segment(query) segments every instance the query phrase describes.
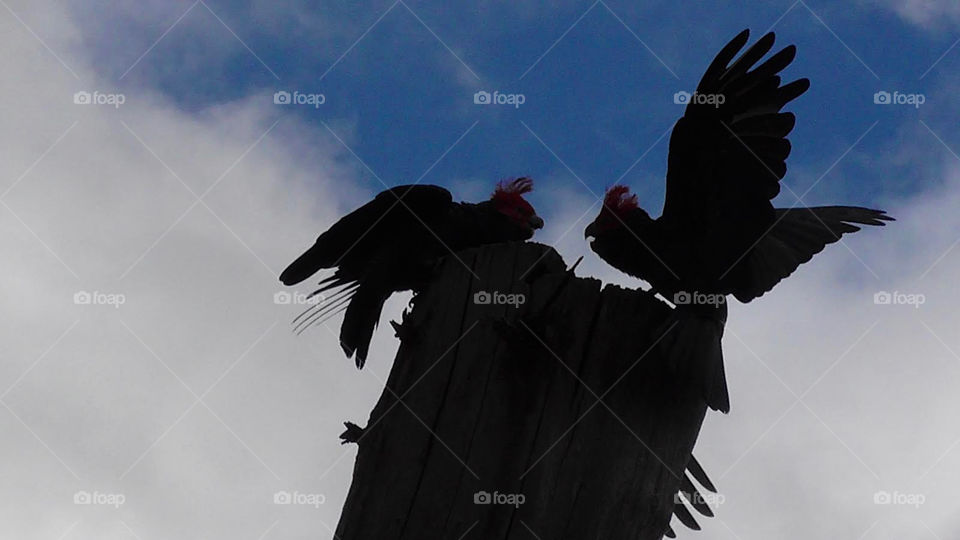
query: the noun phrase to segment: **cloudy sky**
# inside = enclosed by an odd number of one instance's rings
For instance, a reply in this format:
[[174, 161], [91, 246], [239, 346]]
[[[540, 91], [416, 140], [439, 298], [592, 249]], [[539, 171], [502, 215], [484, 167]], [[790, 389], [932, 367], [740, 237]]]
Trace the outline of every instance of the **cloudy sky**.
[[[680, 8], [675, 2], [563, 1], [547, 12], [529, 2], [482, 2], [463, 9], [404, 0], [353, 3], [277, 1], [0, 1], [0, 139], [4, 147], [0, 185], [0, 311], [5, 330], [0, 346], [0, 537], [26, 539], [331, 538], [348, 487], [356, 449], [338, 445], [342, 420], [364, 423], [381, 390], [397, 345], [387, 332], [377, 333], [369, 366], [360, 373], [342, 357], [333, 335], [338, 321], [296, 337], [288, 324], [300, 307], [276, 300], [278, 272], [334, 220], [387, 186], [416, 181], [445, 185], [458, 199], [480, 200], [501, 177], [531, 175], [538, 183], [531, 200], [548, 222], [536, 239], [555, 246], [569, 263], [585, 254], [577, 273], [638, 287], [588, 252], [581, 233], [606, 185], [626, 182], [655, 215], [661, 207], [668, 130], [683, 109], [673, 103], [674, 92], [691, 90], [715, 52], [742, 28], [777, 31], [779, 45], [797, 43], [799, 54], [786, 76], [811, 78], [813, 88], [789, 108], [799, 117], [780, 205], [844, 203], [885, 208], [899, 221], [845, 238], [758, 302], [732, 306], [724, 344], [733, 411], [707, 416], [696, 452], [724, 496], [702, 533], [681, 531], [682, 538], [940, 538], [960, 536], [960, 424], [960, 354], [955, 277], [960, 269], [960, 100], [960, 9], [946, 0], [707, 2]], [[317, 494], [317, 506], [273, 504], [278, 491]], [[523, 100], [522, 104], [474, 104], [479, 91]], [[922, 104], [875, 104], [876, 93], [883, 92]], [[395, 319], [407, 297], [392, 300], [383, 316]], [[277, 91], [303, 103], [274, 104]], [[874, 303], [883, 292], [896, 293], [892, 304]]]

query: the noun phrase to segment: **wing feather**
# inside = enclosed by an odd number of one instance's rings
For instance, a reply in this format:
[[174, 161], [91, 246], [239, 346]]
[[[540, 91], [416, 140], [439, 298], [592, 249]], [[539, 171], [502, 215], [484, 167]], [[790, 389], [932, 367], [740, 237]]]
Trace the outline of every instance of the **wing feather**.
[[798, 266], [808, 261], [816, 254], [822, 251], [826, 245], [839, 241], [842, 235], [861, 230], [858, 225], [882, 226], [893, 219], [882, 211], [857, 207], [832, 206], [826, 207], [777, 209], [774, 223], [738, 265], [730, 291], [742, 302], [748, 302], [770, 290], [780, 281], [794, 272]]
[[691, 100], [671, 135], [665, 202], [661, 222], [684, 236], [685, 241], [704, 247], [705, 259], [718, 268], [706, 269], [708, 274], [719, 275], [767, 229], [775, 218], [771, 200], [780, 192], [780, 182], [787, 171], [786, 160], [792, 151], [787, 137], [795, 125], [794, 114], [781, 112], [781, 108], [810, 88], [805, 78], [782, 85], [779, 73], [791, 63], [797, 53], [795, 47], [789, 46], [763, 60], [773, 47], [776, 36], [769, 32], [733, 60], [746, 44], [748, 36], [746, 30], [724, 47], [707, 69], [697, 88], [697, 94], [712, 96], [713, 101]]
[[397, 241], [397, 236], [423, 223], [432, 224], [441, 212], [445, 211], [452, 201], [452, 196], [446, 189], [431, 185], [403, 185], [383, 191], [371, 201], [342, 218], [319, 236], [314, 245], [287, 267], [279, 278], [286, 285], [293, 285], [306, 279], [321, 269], [338, 266], [348, 274], [354, 269], [362, 268], [364, 262], [373, 259], [373, 255]]

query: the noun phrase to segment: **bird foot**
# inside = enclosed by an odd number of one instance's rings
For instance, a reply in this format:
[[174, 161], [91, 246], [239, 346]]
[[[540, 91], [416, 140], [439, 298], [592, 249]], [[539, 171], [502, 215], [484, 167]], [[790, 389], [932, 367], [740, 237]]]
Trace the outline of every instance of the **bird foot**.
[[362, 428], [355, 424], [349, 421], [345, 421], [344, 424], [347, 430], [340, 434], [341, 444], [354, 443], [359, 443], [359, 441], [363, 436], [365, 432], [365, 428]]
[[419, 333], [415, 327], [410, 323], [407, 317], [408, 311], [404, 311], [401, 322], [389, 321], [391, 326], [394, 330], [394, 336], [404, 343], [409, 342], [413, 343], [417, 341], [419, 337]]

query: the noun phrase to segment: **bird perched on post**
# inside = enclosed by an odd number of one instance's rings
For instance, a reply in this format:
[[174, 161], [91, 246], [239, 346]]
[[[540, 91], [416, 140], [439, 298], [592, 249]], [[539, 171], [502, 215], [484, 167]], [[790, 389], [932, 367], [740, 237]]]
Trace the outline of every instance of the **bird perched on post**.
[[367, 357], [370, 342], [384, 303], [395, 292], [410, 290], [417, 291], [426, 284], [437, 261], [460, 250], [487, 244], [531, 238], [535, 231], [543, 227], [543, 221], [523, 196], [532, 190], [533, 181], [524, 177], [499, 183], [489, 200], [479, 203], [453, 202], [450, 191], [435, 185], [404, 185], [383, 191], [371, 201], [342, 218], [319, 236], [314, 245], [301, 255], [282, 272], [280, 279], [285, 286], [300, 283], [322, 269], [337, 268], [333, 274], [320, 282], [321, 287], [310, 296], [332, 291], [323, 302], [305, 311], [294, 322], [301, 331], [342, 309], [346, 310], [340, 332], [340, 344], [348, 358], [354, 356], [358, 368], [362, 368]]
[[711, 62], [673, 130], [670, 141], [664, 206], [661, 217], [652, 220], [625, 186], [612, 186], [607, 192], [599, 216], [584, 230], [593, 251], [614, 267], [650, 283], [653, 289], [676, 304], [671, 325], [662, 342], [670, 352], [672, 366], [686, 375], [697, 378], [709, 407], [726, 412], [730, 411], [720, 342], [726, 317], [726, 295], [732, 295], [744, 304], [762, 295], [842, 235], [860, 230], [857, 225], [881, 225], [893, 219], [880, 210], [845, 206], [774, 208], [770, 202], [779, 192], [791, 146], [787, 138], [795, 123], [795, 116], [780, 109], [807, 90], [810, 82], [805, 78], [781, 86], [780, 72], [793, 60], [796, 50], [792, 44], [755, 66], [772, 48], [775, 34], [767, 33], [734, 61], [734, 56], [746, 45], [750, 33], [746, 29], [724, 47]]

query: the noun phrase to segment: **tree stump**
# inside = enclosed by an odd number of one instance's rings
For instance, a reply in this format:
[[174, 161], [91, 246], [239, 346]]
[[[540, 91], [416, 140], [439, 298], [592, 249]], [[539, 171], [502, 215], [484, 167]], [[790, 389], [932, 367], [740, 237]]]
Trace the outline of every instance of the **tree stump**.
[[413, 299], [413, 306], [397, 329], [401, 344], [383, 393], [360, 439], [353, 480], [335, 535], [342, 540], [441, 539], [659, 539], [667, 531], [678, 491], [707, 406], [693, 385], [670, 373], [656, 342], [671, 308], [646, 292], [609, 285], [603, 288], [597, 279], [574, 277], [554, 249], [535, 243], [505, 243], [460, 252], [442, 262], [436, 280]]

